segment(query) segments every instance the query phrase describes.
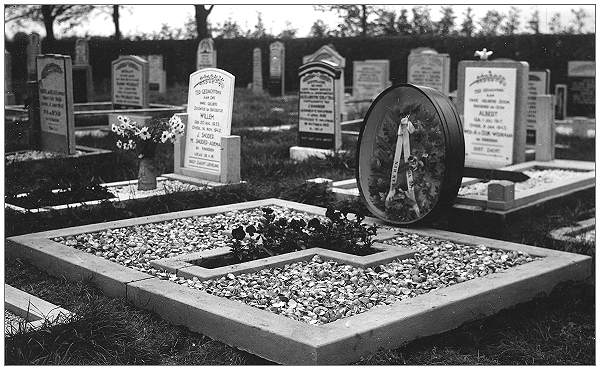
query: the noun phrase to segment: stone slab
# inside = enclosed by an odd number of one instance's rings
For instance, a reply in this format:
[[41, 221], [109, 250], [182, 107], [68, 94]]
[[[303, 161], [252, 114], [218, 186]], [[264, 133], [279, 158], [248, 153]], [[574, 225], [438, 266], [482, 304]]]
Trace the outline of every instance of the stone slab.
[[591, 230], [594, 230], [596, 225], [595, 221], [595, 217], [587, 219], [578, 222], [576, 225], [572, 226], [563, 227], [555, 229], [550, 232], [550, 238], [557, 241], [564, 242], [577, 242], [578, 240], [575, 235], [579, 234], [584, 233]]
[[[8, 238], [7, 255], [39, 255], [44, 257], [35, 259], [45, 270], [49, 269], [74, 279], [80, 279], [84, 272], [93, 275], [110, 273], [107, 266], [112, 265], [111, 279], [123, 281], [127, 299], [138, 307], [153, 311], [174, 325], [181, 325], [238, 348], [279, 363], [296, 365], [335, 364], [351, 363], [363, 356], [380, 348], [396, 348], [411, 340], [453, 329], [468, 321], [483, 317], [549, 292], [560, 282], [572, 280], [583, 280], [592, 275], [592, 257], [519, 244], [431, 229], [408, 229], [382, 230], [377, 239], [392, 238], [397, 231], [406, 232], [473, 245], [483, 244], [491, 248], [513, 251], [521, 251], [543, 258], [510, 269], [443, 288], [386, 306], [376, 307], [363, 313], [320, 326], [315, 326], [171, 282], [154, 278], [108, 261], [98, 262], [100, 258], [47, 240], [47, 238], [142, 224], [170, 219], [227, 212], [234, 210], [268, 206], [282, 206], [305, 212], [322, 215], [327, 211], [323, 208], [277, 199], [266, 199], [258, 201], [165, 214], [50, 231]], [[76, 260], [81, 274], [73, 273], [72, 265]], [[366, 222], [382, 225], [381, 221], [367, 217]], [[56, 265], [67, 267], [57, 272]], [[112, 290], [107, 283], [100, 288]], [[48, 260], [56, 260], [53, 266]]]
[[[334, 155], [336, 152], [330, 149], [323, 149], [307, 147], [293, 146], [290, 149], [290, 158], [294, 161], [303, 161], [311, 157], [315, 157], [321, 159]], [[337, 152], [338, 153], [345, 153], [344, 150]]]

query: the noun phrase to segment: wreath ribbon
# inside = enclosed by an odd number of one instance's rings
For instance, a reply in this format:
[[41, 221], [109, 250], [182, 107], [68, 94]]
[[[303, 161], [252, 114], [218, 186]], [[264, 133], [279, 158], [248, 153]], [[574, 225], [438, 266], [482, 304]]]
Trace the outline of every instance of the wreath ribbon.
[[[412, 123], [409, 119], [409, 116], [402, 118], [397, 133], [398, 137], [396, 147], [390, 182], [390, 189], [386, 198], [386, 206], [389, 204], [396, 193], [396, 187], [398, 180], [398, 171], [400, 167], [400, 162], [403, 156], [405, 162], [408, 163], [408, 160], [411, 155], [410, 144], [410, 134], [415, 131], [414, 125]], [[410, 166], [406, 167], [407, 191], [407, 196], [413, 203], [412, 207], [418, 218], [420, 215], [420, 211], [415, 196], [412, 170]]]

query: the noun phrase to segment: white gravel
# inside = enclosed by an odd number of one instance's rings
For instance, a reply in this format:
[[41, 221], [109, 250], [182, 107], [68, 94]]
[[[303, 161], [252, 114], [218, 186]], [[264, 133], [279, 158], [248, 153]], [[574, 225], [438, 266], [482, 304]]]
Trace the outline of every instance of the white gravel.
[[[531, 178], [523, 182], [515, 183], [515, 193], [521, 192], [535, 188], [541, 185], [549, 184], [567, 179], [571, 179], [587, 175], [588, 173], [584, 171], [580, 171], [557, 169], [537, 169], [522, 172]], [[458, 194], [460, 196], [474, 195], [483, 196], [487, 196], [487, 189], [488, 183], [479, 182], [474, 184], [468, 185], [460, 188]]]
[[[9, 164], [14, 162], [18, 162], [36, 160], [61, 157], [66, 157], [66, 155], [60, 153], [44, 151], [30, 150], [22, 151], [11, 153], [5, 155], [5, 164]], [[75, 156], [83, 154], [85, 152], [76, 151]]]
[[179, 192], [196, 191], [206, 188], [205, 187], [170, 179], [163, 178], [161, 179], [157, 179], [157, 188], [150, 190], [138, 190], [137, 187], [138, 186], [137, 181], [133, 181], [125, 185], [121, 185], [105, 186], [106, 189], [120, 199], [131, 199], [155, 196]]

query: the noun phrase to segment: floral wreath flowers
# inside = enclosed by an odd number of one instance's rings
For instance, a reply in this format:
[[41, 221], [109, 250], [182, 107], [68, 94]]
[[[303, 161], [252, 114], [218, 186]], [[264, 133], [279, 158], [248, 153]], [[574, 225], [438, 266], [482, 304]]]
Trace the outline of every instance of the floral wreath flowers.
[[120, 137], [116, 144], [117, 148], [125, 150], [133, 150], [138, 149], [139, 153], [139, 158], [143, 158], [147, 156], [153, 156], [153, 152], [157, 144], [169, 142], [174, 143], [176, 139], [184, 133], [185, 125], [179, 116], [174, 115], [167, 121], [160, 119], [152, 120], [146, 125], [141, 125], [126, 116], [117, 116], [118, 124], [113, 124], [111, 130]]

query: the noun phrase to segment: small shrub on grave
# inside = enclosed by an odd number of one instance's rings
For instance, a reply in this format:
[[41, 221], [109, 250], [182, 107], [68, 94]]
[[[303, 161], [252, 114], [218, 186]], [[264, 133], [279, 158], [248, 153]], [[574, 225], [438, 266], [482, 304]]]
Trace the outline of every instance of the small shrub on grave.
[[312, 218], [307, 222], [301, 219], [295, 219], [288, 220], [282, 217], [276, 219], [271, 208], [263, 208], [263, 220], [257, 226], [251, 225], [245, 227], [239, 226], [232, 230], [232, 243], [231, 248], [233, 257], [238, 263], [311, 248], [321, 248], [358, 255], [366, 255], [372, 253], [372, 237], [376, 234], [377, 226], [363, 224], [364, 216], [357, 214], [354, 219], [349, 218], [348, 213], [328, 208], [326, 214], [327, 220]]

